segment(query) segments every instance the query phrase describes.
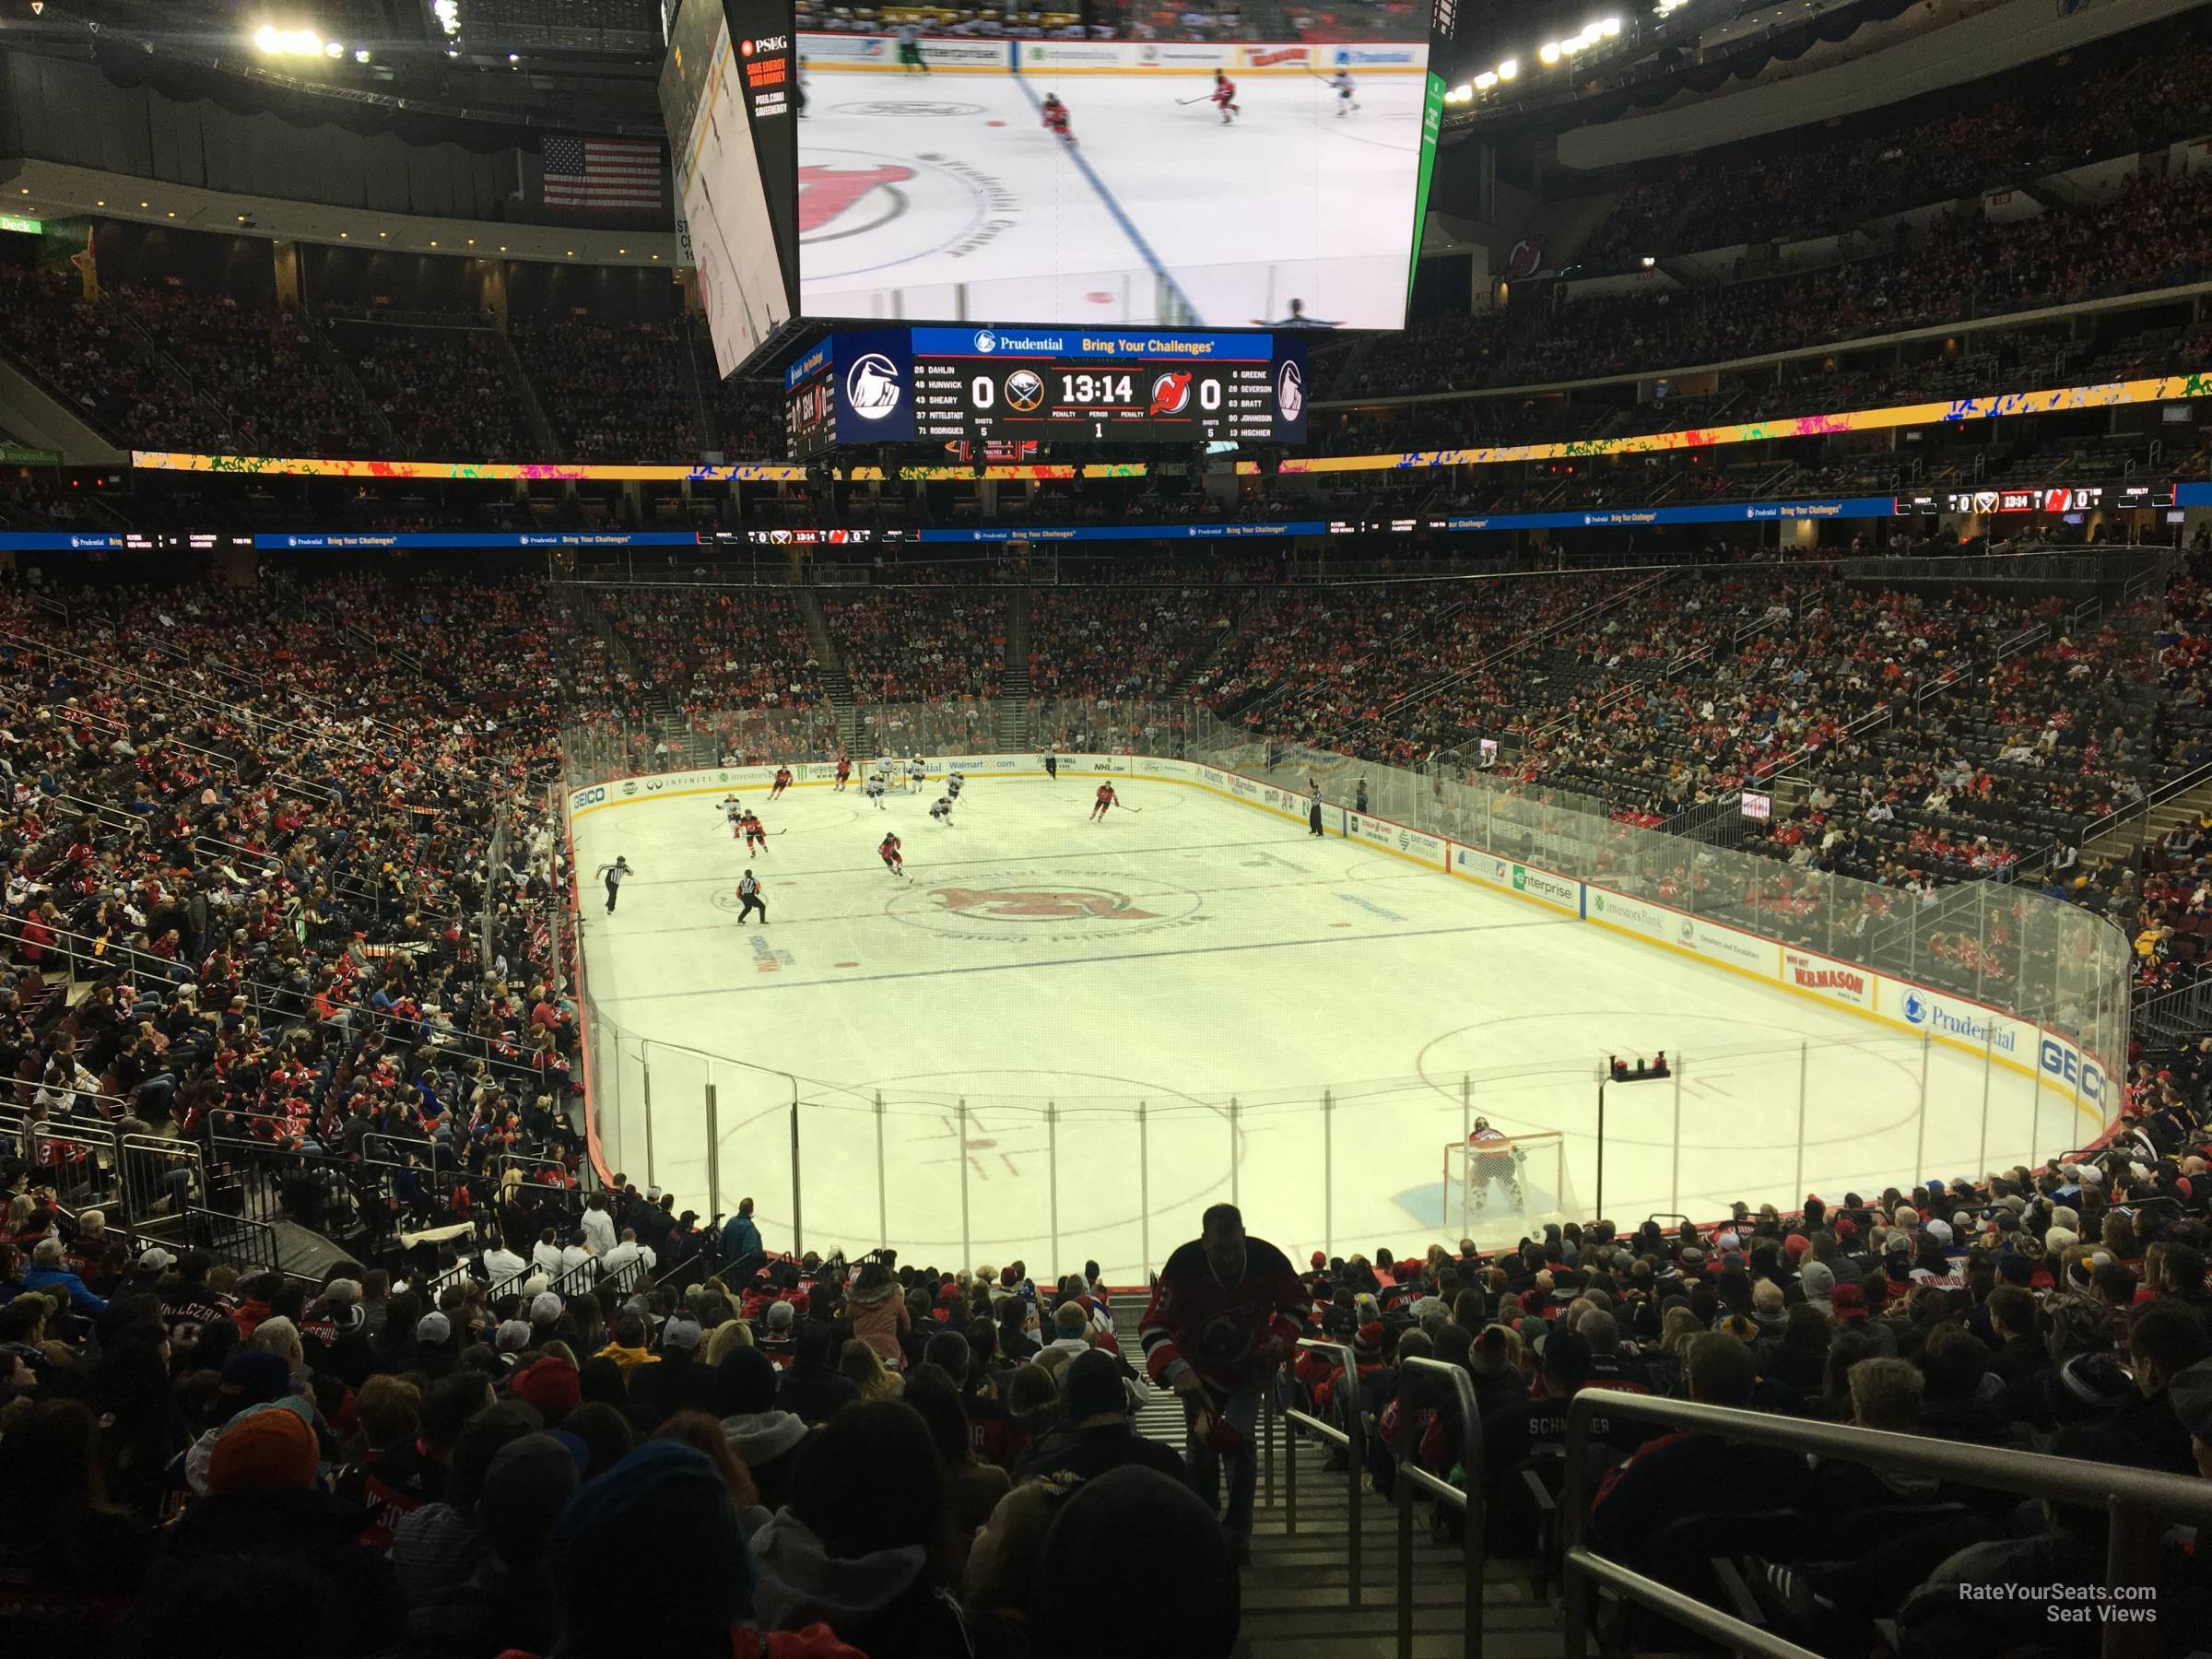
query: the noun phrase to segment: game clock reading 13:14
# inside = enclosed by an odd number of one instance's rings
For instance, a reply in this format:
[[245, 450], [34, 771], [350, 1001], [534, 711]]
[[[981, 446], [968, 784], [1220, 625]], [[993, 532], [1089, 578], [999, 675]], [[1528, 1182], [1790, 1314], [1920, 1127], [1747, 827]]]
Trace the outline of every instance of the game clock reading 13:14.
[[1302, 343], [1271, 335], [1135, 330], [937, 328], [912, 330], [915, 435], [918, 440], [1076, 439], [1097, 441], [1300, 442], [1303, 440], [1306, 394]]

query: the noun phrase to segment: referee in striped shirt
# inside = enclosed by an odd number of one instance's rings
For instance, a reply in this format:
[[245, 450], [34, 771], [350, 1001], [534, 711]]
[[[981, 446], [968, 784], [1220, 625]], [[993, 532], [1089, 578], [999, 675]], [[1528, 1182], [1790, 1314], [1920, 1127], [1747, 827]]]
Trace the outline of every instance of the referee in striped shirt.
[[740, 925], [743, 925], [747, 916], [758, 910], [764, 928], [768, 922], [767, 907], [759, 895], [759, 884], [748, 867], [738, 885], [737, 893], [741, 900]]
[[605, 878], [606, 894], [606, 912], [611, 915], [616, 911], [619, 886], [633, 873], [622, 855], [612, 864], [600, 866], [596, 873]]

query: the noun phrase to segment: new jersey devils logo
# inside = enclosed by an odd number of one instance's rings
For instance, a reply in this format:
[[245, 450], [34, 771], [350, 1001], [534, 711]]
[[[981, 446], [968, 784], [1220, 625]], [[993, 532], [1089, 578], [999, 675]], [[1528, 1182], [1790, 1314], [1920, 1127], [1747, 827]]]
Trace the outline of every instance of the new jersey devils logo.
[[1159, 374], [1152, 382], [1147, 415], [1152, 417], [1179, 415], [1188, 406], [1193, 374], [1189, 371], [1169, 371]]
[[1115, 893], [1078, 890], [976, 889], [954, 888], [934, 890], [946, 911], [1006, 920], [1065, 920], [1088, 917], [1135, 921], [1154, 919], [1154, 913], [1135, 907], [1127, 896]]
[[[818, 165], [803, 165], [798, 170], [799, 193], [797, 213], [801, 236], [825, 240], [865, 232], [905, 212], [905, 195], [895, 187], [916, 178], [912, 169], [891, 162], [861, 168], [835, 169]], [[867, 202], [878, 191], [884, 193], [880, 204]], [[871, 210], [855, 212], [866, 202]]]

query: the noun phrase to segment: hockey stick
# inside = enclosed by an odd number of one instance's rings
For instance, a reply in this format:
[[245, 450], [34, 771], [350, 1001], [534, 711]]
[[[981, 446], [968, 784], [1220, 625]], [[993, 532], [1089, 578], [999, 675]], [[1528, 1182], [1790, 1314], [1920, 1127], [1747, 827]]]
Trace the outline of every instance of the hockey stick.
[[1211, 93], [1195, 98], [1176, 100], [1177, 107], [1186, 107], [1190, 105], [1209, 101], [1211, 97]]

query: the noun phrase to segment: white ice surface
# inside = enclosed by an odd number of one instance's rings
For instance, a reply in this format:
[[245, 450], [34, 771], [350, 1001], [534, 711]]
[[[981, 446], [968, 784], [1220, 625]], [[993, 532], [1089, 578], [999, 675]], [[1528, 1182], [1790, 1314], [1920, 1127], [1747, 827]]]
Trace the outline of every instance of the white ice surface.
[[[803, 205], [832, 171], [871, 181], [868, 189], [829, 190], [802, 210], [802, 307], [808, 316], [1072, 324], [1162, 323], [1163, 274], [1206, 326], [1233, 328], [1282, 320], [1296, 297], [1310, 318], [1365, 328], [1401, 325], [1419, 152], [1420, 76], [1365, 75], [1359, 81], [1359, 111], [1338, 118], [1335, 95], [1318, 76], [1247, 76], [1237, 83], [1241, 114], [1228, 127], [1204, 100], [1208, 76], [906, 76], [822, 70], [806, 76], [807, 115], [799, 131]], [[1055, 90], [1071, 110], [1074, 150], [1042, 128], [1035, 101]]]
[[[1447, 877], [1173, 782], [1125, 781], [1126, 809], [1089, 824], [1090, 782], [982, 778], [971, 782], [949, 830], [927, 821], [925, 795], [892, 795], [886, 811], [818, 785], [755, 803], [773, 835], [765, 855], [743, 857], [713, 806], [721, 791], [586, 810], [574, 826], [582, 873], [622, 853], [636, 869], [610, 919], [595, 884], [584, 893], [587, 987], [605, 1025], [594, 1064], [609, 1161], [706, 1213], [752, 1194], [771, 1245], [793, 1241], [790, 1071], [799, 1092], [804, 1244], [900, 1247], [906, 1260], [973, 1265], [1023, 1255], [1033, 1275], [1098, 1261], [1127, 1280], [1194, 1233], [1204, 1205], [1234, 1196], [1254, 1231], [1295, 1253], [1420, 1243], [1442, 1235], [1441, 1151], [1471, 1108], [1504, 1129], [1565, 1131], [1575, 1196], [1597, 1202], [1596, 1072], [1606, 1056], [1666, 1051], [1681, 1064], [1681, 1090], [1661, 1083], [1608, 1090], [1604, 1208], [1627, 1225], [1666, 1211], [1711, 1220], [1729, 1204], [1841, 1193], [1961, 1174], [2073, 1146], [2088, 1129], [2059, 1098], [1968, 1055]], [[738, 931], [732, 890], [747, 863], [762, 879], [773, 922]], [[888, 877], [874, 852], [887, 827], [903, 837], [911, 881]], [[706, 1203], [708, 1085], [720, 1134], [718, 1197]]]

